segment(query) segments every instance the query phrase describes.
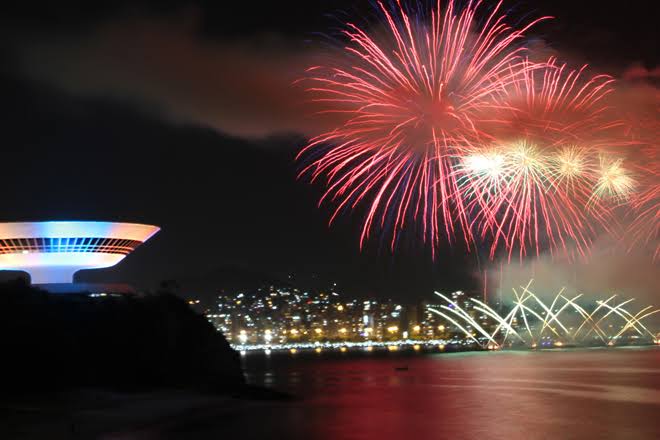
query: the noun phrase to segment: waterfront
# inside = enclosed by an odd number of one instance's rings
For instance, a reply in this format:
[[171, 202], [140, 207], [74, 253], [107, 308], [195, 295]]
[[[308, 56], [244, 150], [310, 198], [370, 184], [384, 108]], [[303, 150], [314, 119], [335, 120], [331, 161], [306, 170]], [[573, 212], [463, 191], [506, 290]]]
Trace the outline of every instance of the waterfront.
[[240, 432], [249, 438], [378, 439], [426, 438], [443, 439], [650, 439], [660, 437], [657, 415], [660, 410], [660, 348], [621, 348], [610, 349], [578, 349], [539, 351], [513, 351], [407, 355], [305, 355], [294, 358], [286, 355], [264, 356], [250, 353], [243, 359], [249, 382], [293, 393], [300, 398], [290, 402], [259, 405], [252, 414], [236, 414], [228, 426], [212, 428], [213, 433]]

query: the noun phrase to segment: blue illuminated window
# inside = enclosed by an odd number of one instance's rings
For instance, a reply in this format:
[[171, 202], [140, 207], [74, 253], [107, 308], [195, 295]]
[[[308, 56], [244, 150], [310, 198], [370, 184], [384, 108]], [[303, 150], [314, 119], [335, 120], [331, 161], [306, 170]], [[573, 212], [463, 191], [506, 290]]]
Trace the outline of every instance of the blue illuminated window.
[[22, 238], [0, 239], [0, 254], [31, 253], [107, 253], [127, 255], [137, 248], [143, 242], [132, 240], [110, 238], [88, 237], [52, 238]]

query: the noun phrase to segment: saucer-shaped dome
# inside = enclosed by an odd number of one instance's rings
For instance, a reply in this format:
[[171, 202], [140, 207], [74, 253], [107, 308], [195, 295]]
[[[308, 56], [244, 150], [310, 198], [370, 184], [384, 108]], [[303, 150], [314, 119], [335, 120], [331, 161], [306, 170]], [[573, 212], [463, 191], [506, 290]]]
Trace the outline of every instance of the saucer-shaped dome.
[[158, 232], [160, 228], [156, 226], [130, 223], [75, 221], [53, 221], [51, 222], [30, 222], [0, 223], [0, 270], [16, 270], [28, 272], [33, 283], [39, 284], [50, 283], [72, 283], [74, 273], [80, 270], [110, 267], [116, 265], [127, 255]]

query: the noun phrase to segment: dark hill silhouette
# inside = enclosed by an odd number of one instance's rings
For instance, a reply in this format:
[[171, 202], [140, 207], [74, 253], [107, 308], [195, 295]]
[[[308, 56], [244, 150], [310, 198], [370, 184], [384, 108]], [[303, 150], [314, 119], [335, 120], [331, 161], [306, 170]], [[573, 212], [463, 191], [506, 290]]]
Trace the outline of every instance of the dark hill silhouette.
[[0, 343], [5, 373], [0, 378], [2, 388], [22, 390], [65, 389], [76, 387], [100, 387], [124, 390], [142, 390], [166, 387], [203, 389], [210, 391], [233, 391], [245, 386], [238, 355], [221, 335], [201, 316], [192, 311], [181, 298], [162, 292], [151, 295], [92, 298], [84, 295], [53, 295], [29, 286], [22, 281], [0, 284]]

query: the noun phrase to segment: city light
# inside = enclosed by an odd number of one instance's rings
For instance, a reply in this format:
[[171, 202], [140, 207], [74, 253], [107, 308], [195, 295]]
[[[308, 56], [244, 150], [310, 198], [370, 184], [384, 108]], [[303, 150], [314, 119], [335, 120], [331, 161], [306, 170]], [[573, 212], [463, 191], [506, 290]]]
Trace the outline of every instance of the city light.
[[274, 347], [295, 344], [298, 350], [307, 343], [322, 340], [328, 342], [356, 342], [368, 341], [381, 342], [411, 338], [419, 340], [432, 338], [433, 334], [422, 334], [423, 327], [434, 328], [440, 320], [422, 306], [411, 306], [415, 316], [409, 323], [407, 307], [388, 300], [382, 301], [342, 300], [338, 293], [312, 293], [289, 287], [270, 286], [252, 291], [242, 291], [233, 295], [219, 296], [214, 309], [206, 312], [207, 319], [220, 331], [224, 333], [232, 345], [241, 346], [248, 344], [256, 346], [260, 343]]
[[242, 345], [245, 345], [248, 339], [248, 338], [247, 334], [245, 330], [241, 330], [239, 335], [239, 339]]

